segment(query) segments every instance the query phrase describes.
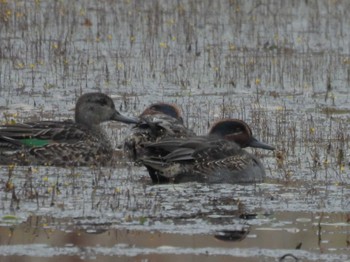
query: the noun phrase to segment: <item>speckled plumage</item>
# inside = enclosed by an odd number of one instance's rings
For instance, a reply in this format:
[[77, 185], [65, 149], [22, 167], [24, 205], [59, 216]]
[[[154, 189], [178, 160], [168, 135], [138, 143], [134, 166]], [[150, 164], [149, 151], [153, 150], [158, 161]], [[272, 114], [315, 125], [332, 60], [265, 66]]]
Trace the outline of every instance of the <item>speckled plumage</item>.
[[44, 121], [13, 124], [0, 126], [0, 164], [38, 165], [67, 166], [86, 166], [97, 165], [99, 166], [108, 165], [112, 157], [113, 149], [105, 134], [100, 128], [100, 123], [113, 120], [128, 123], [137, 123], [138, 120], [121, 115], [115, 108], [113, 100], [107, 95], [100, 93], [88, 93], [81, 96], [76, 103], [75, 116], [75, 122], [71, 120], [63, 121]]
[[274, 148], [255, 139], [252, 135], [249, 126], [241, 120], [231, 119], [226, 119], [214, 124], [207, 136], [199, 136], [184, 138], [168, 138], [152, 143], [148, 143], [144, 145], [148, 152], [140, 161], [146, 166], [154, 183], [175, 182], [175, 183], [192, 181], [212, 183], [247, 183], [262, 182], [265, 177], [264, 167], [256, 157], [242, 149], [247, 146], [256, 147], [273, 150]]
[[131, 134], [127, 137], [124, 143], [124, 148], [130, 158], [136, 161], [143, 156], [144, 152], [143, 143], [148, 142], [155, 142], [167, 137], [178, 138], [193, 136], [196, 134], [193, 131], [184, 126], [180, 111], [176, 105], [164, 103], [155, 103], [146, 108], [140, 116], [141, 121], [136, 126], [132, 128]]

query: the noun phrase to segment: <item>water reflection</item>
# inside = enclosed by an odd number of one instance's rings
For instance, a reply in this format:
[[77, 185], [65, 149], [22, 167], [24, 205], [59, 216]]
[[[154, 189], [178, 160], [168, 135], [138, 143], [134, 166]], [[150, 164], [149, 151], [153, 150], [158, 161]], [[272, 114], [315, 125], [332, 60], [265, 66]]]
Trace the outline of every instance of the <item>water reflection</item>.
[[[217, 231], [198, 234], [187, 230], [180, 233], [167, 233], [144, 226], [129, 226], [117, 224], [106, 224], [82, 223], [78, 220], [70, 218], [60, 219], [44, 216], [31, 216], [24, 222], [17, 225], [0, 227], [0, 234], [1, 254], [14, 255], [25, 255], [28, 251], [37, 253], [38, 257], [67, 256], [85, 256], [89, 258], [102, 256], [117, 255], [125, 258], [131, 256], [146, 258], [153, 255], [157, 257], [162, 256], [170, 259], [173, 255], [182, 256], [186, 255], [192, 258], [199, 256], [205, 258], [212, 255], [225, 257], [225, 253], [244, 258], [248, 253], [250, 257], [262, 255], [264, 259], [272, 258], [277, 259], [284, 252], [289, 252], [300, 258], [327, 258], [331, 259], [340, 258], [343, 253], [349, 251], [350, 230], [347, 216], [343, 214], [326, 213], [312, 214], [301, 212], [278, 212], [271, 218], [259, 223], [259, 225], [250, 225], [248, 231], [246, 223], [241, 230], [221, 230], [219, 235]], [[231, 228], [243, 227], [236, 220], [237, 224], [231, 224]], [[51, 252], [44, 252], [45, 248]], [[201, 253], [206, 249], [208, 253]]]

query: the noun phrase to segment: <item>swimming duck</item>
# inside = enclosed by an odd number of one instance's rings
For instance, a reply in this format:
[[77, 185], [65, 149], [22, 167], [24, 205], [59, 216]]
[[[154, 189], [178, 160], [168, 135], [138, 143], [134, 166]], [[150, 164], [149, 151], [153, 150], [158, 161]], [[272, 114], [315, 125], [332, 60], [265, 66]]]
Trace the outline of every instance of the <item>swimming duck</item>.
[[193, 131], [184, 126], [180, 110], [176, 105], [162, 102], [153, 104], [148, 107], [141, 113], [139, 117], [141, 121], [133, 127], [130, 135], [126, 139], [124, 143], [124, 149], [129, 157], [135, 161], [136, 161], [144, 154], [143, 143], [148, 142], [155, 142], [167, 137], [179, 138], [183, 137], [194, 136], [195, 134]]
[[21, 123], [4, 125], [0, 126], [0, 164], [39, 165], [62, 166], [87, 166], [96, 165], [101, 166], [109, 164], [113, 153], [113, 149], [105, 134], [100, 127], [101, 122], [114, 120], [129, 124], [137, 124], [138, 120], [121, 115], [116, 109], [113, 100], [105, 94], [96, 92], [97, 93], [87, 93], [80, 96], [76, 103], [75, 112], [75, 122], [71, 120], [61, 121], [44, 121]]
[[255, 183], [262, 182], [266, 176], [264, 168], [262, 164], [258, 158], [244, 150], [245, 147], [255, 147], [274, 151], [274, 147], [259, 141], [253, 137], [251, 129], [245, 122], [235, 119], [224, 119], [214, 124], [210, 130], [208, 136], [198, 136], [183, 138], [168, 138], [152, 143], [145, 143], [144, 146], [148, 153], [143, 156], [139, 161], [146, 166], [153, 182], [160, 183], [175, 182], [175, 183], [192, 181], [212, 183]]

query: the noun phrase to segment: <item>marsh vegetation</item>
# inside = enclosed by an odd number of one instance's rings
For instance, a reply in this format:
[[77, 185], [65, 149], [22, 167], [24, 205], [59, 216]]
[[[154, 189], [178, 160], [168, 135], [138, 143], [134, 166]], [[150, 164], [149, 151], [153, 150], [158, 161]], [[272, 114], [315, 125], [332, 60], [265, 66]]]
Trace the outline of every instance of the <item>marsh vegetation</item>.
[[[349, 1], [280, 1], [276, 0], [178, 1], [163, 0], [155, 1], [80, 1], [0, 0], [0, 119], [1, 123], [72, 118], [75, 100], [84, 92], [99, 91], [109, 94], [123, 114], [137, 115], [150, 103], [164, 101], [178, 104], [183, 112], [185, 123], [198, 134], [206, 133], [211, 123], [225, 117], [239, 118], [250, 124], [256, 137], [276, 147], [276, 153], [250, 150], [261, 158], [266, 168], [268, 179], [266, 183], [254, 185], [209, 185], [194, 183], [175, 185], [152, 185], [145, 169], [120, 159], [115, 168], [73, 168], [0, 166], [0, 254], [2, 261], [16, 261], [17, 257], [46, 261], [73, 260], [77, 258], [115, 260], [115, 255], [124, 260], [175, 261], [188, 259], [206, 261], [216, 258], [232, 262], [232, 257], [247, 261], [277, 261], [287, 253], [306, 261], [337, 261], [349, 259], [350, 170], [349, 165], [349, 90], [350, 74]], [[112, 123], [104, 126], [116, 148], [129, 131], [125, 125]]]

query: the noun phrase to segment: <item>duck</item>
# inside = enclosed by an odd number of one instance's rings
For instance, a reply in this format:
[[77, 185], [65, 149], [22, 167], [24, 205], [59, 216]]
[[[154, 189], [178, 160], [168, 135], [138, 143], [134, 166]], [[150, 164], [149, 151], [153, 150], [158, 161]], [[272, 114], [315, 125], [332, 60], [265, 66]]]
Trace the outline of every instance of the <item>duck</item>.
[[249, 147], [259, 148], [269, 150], [275, 150], [275, 148], [256, 139], [253, 135], [250, 127], [244, 121], [237, 119], [223, 119], [213, 124], [208, 134], [204, 136], [195, 136], [183, 138], [166, 138], [156, 142], [146, 143], [143, 145], [147, 152], [139, 161], [146, 167], [153, 183], [167, 183], [171, 182], [176, 183], [190, 182], [213, 183], [259, 183], [263, 182], [266, 176], [264, 167], [260, 160], [255, 156], [247, 152], [244, 148]]
[[179, 138], [194, 136], [195, 134], [191, 129], [187, 128], [184, 124], [180, 109], [177, 105], [163, 102], [160, 102], [149, 105], [139, 116], [140, 122], [134, 126], [133, 126], [130, 134], [124, 141], [124, 150], [130, 159], [137, 163], [138, 159], [142, 157], [144, 153], [143, 144], [147, 142], [156, 142], [166, 137]]
[[101, 128], [100, 124], [107, 121], [117, 121], [128, 124], [137, 124], [139, 120], [136, 118], [124, 116], [117, 111], [114, 103], [111, 97], [103, 93], [97, 92], [92, 92], [81, 95], [76, 102], [75, 111], [75, 121], [71, 120], [57, 121], [40, 121], [0, 125], [0, 164], [5, 165], [33, 165], [56, 166], [68, 167], [69, 166], [104, 166], [110, 164], [113, 156], [113, 148], [105, 133]]

